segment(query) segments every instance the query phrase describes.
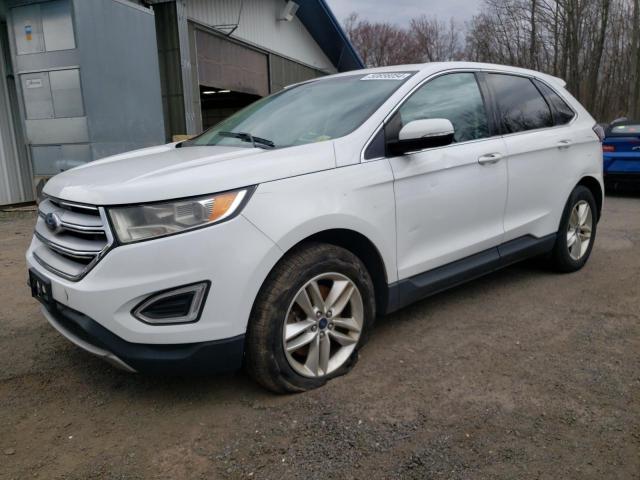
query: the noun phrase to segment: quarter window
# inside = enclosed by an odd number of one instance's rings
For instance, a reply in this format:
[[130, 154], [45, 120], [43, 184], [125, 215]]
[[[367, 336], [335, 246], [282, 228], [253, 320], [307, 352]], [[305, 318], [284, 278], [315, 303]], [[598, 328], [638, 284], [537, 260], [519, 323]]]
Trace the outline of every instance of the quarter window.
[[545, 97], [555, 111], [555, 125], [563, 125], [569, 123], [575, 115], [573, 110], [569, 106], [558, 94], [545, 84], [537, 80], [534, 80], [535, 84]]
[[455, 129], [454, 142], [460, 142], [489, 137], [489, 128], [484, 104], [474, 73], [458, 73], [456, 74], [447, 74], [433, 79], [420, 88], [400, 107], [390, 124], [397, 134], [400, 128], [411, 121], [423, 119], [443, 118], [450, 120]]
[[503, 74], [489, 74], [488, 77], [496, 97], [504, 133], [512, 133], [554, 126], [553, 117], [549, 106], [531, 80], [525, 77]]

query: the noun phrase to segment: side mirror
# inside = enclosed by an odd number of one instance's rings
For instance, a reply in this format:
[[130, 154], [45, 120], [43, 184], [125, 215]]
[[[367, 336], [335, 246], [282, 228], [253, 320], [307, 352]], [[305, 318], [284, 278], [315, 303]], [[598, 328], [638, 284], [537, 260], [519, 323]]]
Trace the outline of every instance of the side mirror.
[[398, 135], [398, 140], [388, 142], [389, 151], [393, 155], [400, 155], [429, 148], [441, 147], [451, 144], [453, 141], [455, 131], [451, 122], [447, 119], [425, 119], [412, 121], [403, 126]]

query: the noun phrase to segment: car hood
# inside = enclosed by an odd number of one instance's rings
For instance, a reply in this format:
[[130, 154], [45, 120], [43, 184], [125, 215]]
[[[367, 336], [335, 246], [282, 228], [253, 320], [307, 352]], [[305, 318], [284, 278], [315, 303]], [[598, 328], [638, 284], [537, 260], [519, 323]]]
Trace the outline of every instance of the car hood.
[[177, 148], [175, 143], [133, 151], [89, 163], [56, 175], [48, 181], [44, 189], [45, 194], [70, 201], [99, 205], [111, 205], [150, 202], [218, 192], [299, 175], [335, 168], [335, 159], [332, 141], [272, 150], [246, 147], [196, 146]]

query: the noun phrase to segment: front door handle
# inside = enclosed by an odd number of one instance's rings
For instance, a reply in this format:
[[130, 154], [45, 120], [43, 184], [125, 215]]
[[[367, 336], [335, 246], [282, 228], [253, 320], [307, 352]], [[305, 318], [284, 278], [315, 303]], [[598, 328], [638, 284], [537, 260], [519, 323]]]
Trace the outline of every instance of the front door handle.
[[478, 158], [478, 163], [481, 165], [485, 165], [494, 164], [501, 160], [503, 157], [503, 155], [499, 153], [493, 153], [489, 154], [483, 155]]
[[571, 147], [572, 143], [572, 141], [568, 139], [566, 139], [558, 141], [558, 148], [563, 149], [565, 149]]

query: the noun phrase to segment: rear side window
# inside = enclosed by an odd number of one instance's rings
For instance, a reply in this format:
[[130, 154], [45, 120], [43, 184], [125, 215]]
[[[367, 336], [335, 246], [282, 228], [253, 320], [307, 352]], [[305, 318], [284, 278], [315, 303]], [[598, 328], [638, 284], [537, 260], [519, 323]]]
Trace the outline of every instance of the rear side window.
[[513, 133], [554, 126], [554, 121], [551, 111], [547, 103], [530, 79], [518, 76], [505, 74], [489, 74], [488, 79], [496, 96], [502, 126], [505, 133]]
[[457, 73], [443, 75], [428, 82], [417, 90], [400, 108], [391, 122], [398, 131], [410, 121], [425, 119], [443, 118], [451, 121], [455, 129], [454, 142], [461, 142], [489, 137], [489, 128], [483, 99], [474, 73]]
[[556, 125], [563, 125], [569, 123], [574, 117], [574, 112], [568, 104], [553, 90], [541, 81], [534, 80], [535, 84], [545, 97], [554, 110], [555, 122]]

